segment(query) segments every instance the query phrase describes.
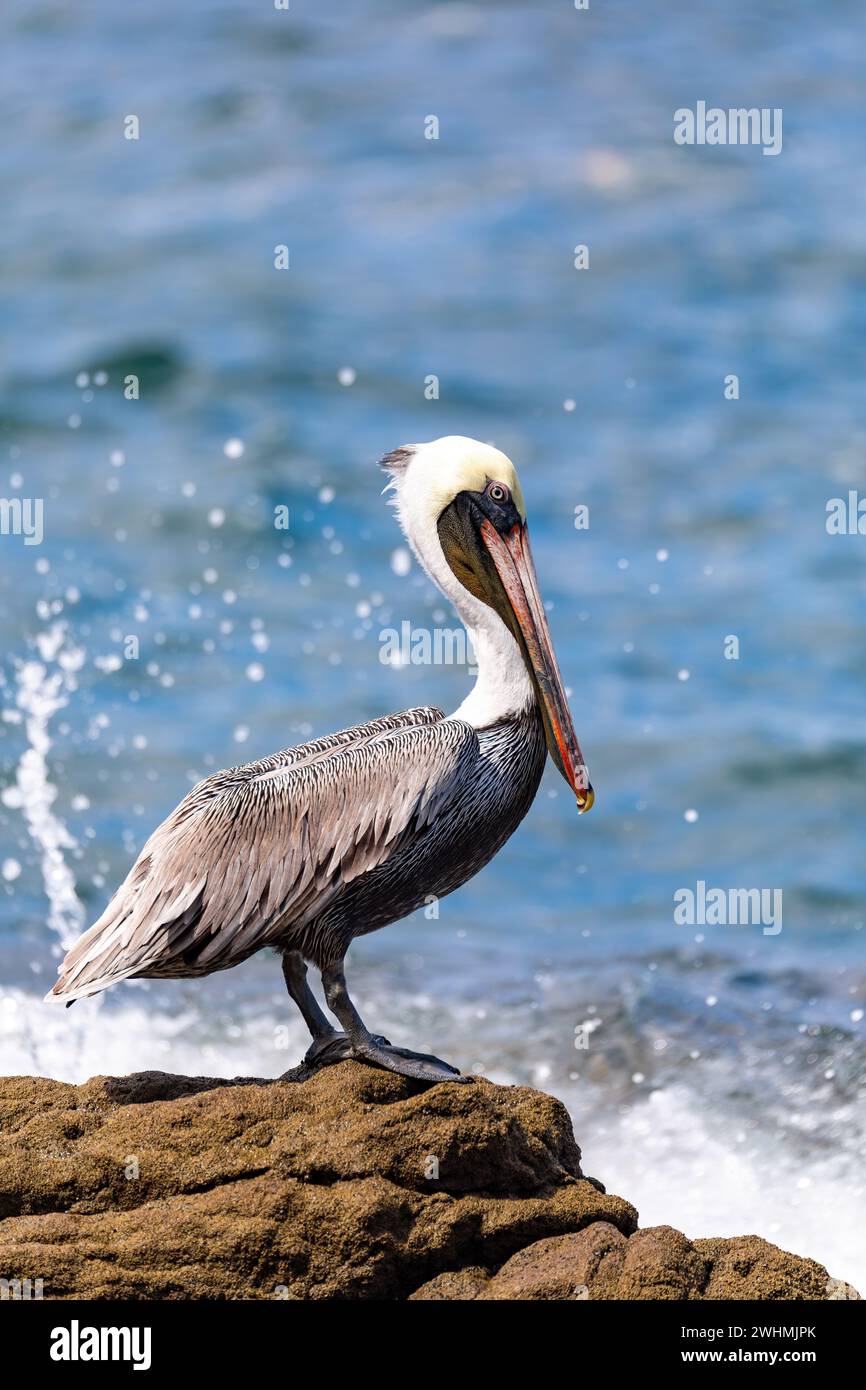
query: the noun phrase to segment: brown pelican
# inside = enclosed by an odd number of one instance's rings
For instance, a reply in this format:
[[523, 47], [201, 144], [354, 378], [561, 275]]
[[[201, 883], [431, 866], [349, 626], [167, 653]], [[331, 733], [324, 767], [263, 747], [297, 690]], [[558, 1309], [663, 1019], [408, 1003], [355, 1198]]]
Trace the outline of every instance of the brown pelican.
[[[319, 1064], [354, 1057], [421, 1080], [467, 1079], [439, 1058], [398, 1048], [366, 1028], [347, 991], [343, 961], [352, 939], [380, 928], [459, 887], [491, 859], [523, 819], [537, 792], [547, 752], [575, 793], [579, 810], [588, 810], [594, 798], [570, 715], [531, 556], [523, 497], [514, 467], [499, 450], [468, 438], [451, 437], [396, 449], [382, 459], [403, 531], [420, 564], [457, 611], [473, 642], [478, 672], [474, 689], [450, 717], [428, 706], [386, 716], [208, 777], [196, 786], [153, 834], [101, 917], [68, 952], [48, 999], [73, 1002], [124, 978], [196, 977], [233, 966], [265, 946], [280, 951], [288, 990], [314, 1039], [304, 1060]], [[338, 1032], [322, 1011], [306, 980], [306, 961], [320, 969], [328, 1008], [342, 1027]]]

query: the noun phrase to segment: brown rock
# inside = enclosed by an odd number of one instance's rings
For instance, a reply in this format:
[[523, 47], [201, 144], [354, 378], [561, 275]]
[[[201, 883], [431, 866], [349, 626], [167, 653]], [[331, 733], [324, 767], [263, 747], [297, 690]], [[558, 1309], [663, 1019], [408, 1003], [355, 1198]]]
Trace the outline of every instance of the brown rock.
[[300, 1068], [278, 1082], [175, 1077], [151, 1071], [124, 1078], [97, 1077], [79, 1087], [31, 1077], [0, 1081], [0, 1278], [44, 1280], [44, 1296], [54, 1298], [519, 1300], [759, 1298], [784, 1300], [858, 1297], [813, 1261], [785, 1253], [754, 1236], [692, 1242], [669, 1226], [637, 1231], [634, 1208], [580, 1173], [580, 1154], [562, 1104], [527, 1087], [497, 1087], [486, 1081], [429, 1087], [356, 1063], [346, 1063], [312, 1074]]
[[725, 1239], [699, 1239], [694, 1242], [695, 1251], [707, 1261], [709, 1267], [703, 1297], [710, 1299], [822, 1300], [834, 1296], [830, 1285], [841, 1281], [832, 1281], [823, 1267], [812, 1260], [787, 1254], [758, 1236], [751, 1235]]
[[580, 1301], [592, 1296], [600, 1297], [602, 1288], [614, 1288], [620, 1271], [627, 1242], [625, 1237], [616, 1227], [599, 1220], [581, 1232], [538, 1241], [520, 1251], [505, 1263], [479, 1296], [486, 1300], [557, 1300]]
[[440, 1274], [423, 1285], [410, 1296], [410, 1301], [440, 1300], [457, 1301], [473, 1300], [481, 1296], [489, 1281], [489, 1273], [481, 1267], [470, 1267], [466, 1269]]
[[639, 1230], [626, 1244], [622, 1267], [613, 1297], [637, 1300], [680, 1300], [700, 1297], [706, 1275], [706, 1265], [683, 1234], [667, 1225]]
[[305, 1082], [227, 1084], [147, 1073], [123, 1079], [95, 1078], [80, 1087], [27, 1077], [0, 1082], [0, 1270], [5, 1277], [43, 1277], [46, 1297], [399, 1298], [446, 1270], [497, 1266], [525, 1244], [603, 1220], [630, 1232], [637, 1216], [625, 1201], [602, 1193], [580, 1173], [579, 1154], [566, 1111], [555, 1099], [527, 1088], [497, 1087], [486, 1081], [429, 1087], [354, 1062], [323, 1070]]
[[418, 1290], [412, 1297], [495, 1300], [674, 1300], [739, 1299], [781, 1301], [860, 1299], [851, 1285], [830, 1278], [824, 1268], [813, 1261], [782, 1251], [756, 1236], [690, 1241], [671, 1227], [648, 1228], [628, 1236], [601, 1220], [576, 1234], [539, 1240], [516, 1253], [490, 1279], [460, 1282], [460, 1275], [445, 1275]]

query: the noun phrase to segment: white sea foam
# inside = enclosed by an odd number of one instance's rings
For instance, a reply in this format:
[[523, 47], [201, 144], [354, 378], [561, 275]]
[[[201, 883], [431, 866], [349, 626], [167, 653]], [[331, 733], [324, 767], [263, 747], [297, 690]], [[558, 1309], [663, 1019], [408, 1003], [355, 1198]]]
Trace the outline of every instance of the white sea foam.
[[258, 1012], [219, 1030], [207, 1027], [198, 1009], [187, 1008], [171, 1013], [153, 1007], [142, 991], [142, 1001], [95, 1009], [96, 1000], [81, 1001], [69, 1009], [44, 1002], [41, 996], [16, 987], [0, 992], [0, 1071], [4, 1074], [34, 1074], [76, 1083], [98, 1074], [123, 1075], [135, 1071], [154, 1070], [231, 1078], [237, 1075], [273, 1077], [297, 1064], [310, 1042], [302, 1021]]
[[67, 705], [70, 695], [77, 687], [77, 675], [85, 659], [85, 651], [71, 642], [66, 624], [57, 621], [36, 638], [39, 659], [17, 660], [15, 664], [16, 706], [23, 714], [27, 744], [18, 763], [14, 785], [5, 789], [4, 804], [21, 811], [29, 832], [39, 851], [42, 876], [48, 903], [47, 926], [56, 933], [62, 946], [67, 948], [80, 932], [84, 921], [84, 908], [77, 895], [75, 879], [64, 853], [76, 849], [75, 841], [52, 807], [58, 791], [49, 779], [48, 754], [51, 747], [50, 724], [55, 714]]
[[641, 1227], [669, 1223], [693, 1238], [757, 1234], [782, 1248], [820, 1261], [833, 1277], [842, 1278], [866, 1294], [866, 1251], [863, 1244], [864, 1184], [854, 1157], [835, 1148], [822, 1160], [806, 1159], [789, 1143], [777, 1144], [753, 1135], [738, 1144], [739, 1121], [732, 1112], [725, 1127], [730, 1141], [725, 1141], [704, 1121], [703, 1108], [720, 1104], [681, 1085], [655, 1091], [604, 1127], [582, 1123], [583, 1170], [602, 1179], [609, 1190], [626, 1196], [639, 1210]]

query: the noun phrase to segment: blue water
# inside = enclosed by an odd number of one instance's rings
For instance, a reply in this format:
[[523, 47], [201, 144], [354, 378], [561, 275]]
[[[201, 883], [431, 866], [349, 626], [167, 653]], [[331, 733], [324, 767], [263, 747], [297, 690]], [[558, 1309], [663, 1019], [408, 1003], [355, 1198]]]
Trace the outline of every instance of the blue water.
[[[69, 1077], [148, 1066], [222, 1074], [278, 1074], [305, 1046], [272, 956], [202, 983], [123, 986], [68, 1013], [42, 1007], [63, 938], [95, 918], [149, 832], [202, 774], [379, 713], [429, 701], [453, 710], [469, 686], [464, 667], [383, 665], [381, 631], [455, 623], [415, 566], [406, 574], [375, 459], [395, 444], [457, 432], [495, 441], [521, 469], [538, 569], [598, 805], [578, 822], [567, 788], [550, 770], [529, 819], [490, 867], [440, 908], [360, 942], [350, 964], [362, 1010], [376, 1028], [502, 1080], [540, 1083], [568, 1101], [589, 1170], [638, 1203], [644, 1222], [668, 1220], [695, 1235], [755, 1230], [862, 1280], [864, 1043], [864, 537], [827, 535], [826, 500], [864, 486], [863, 346], [866, 304], [862, 17], [855, 3], [690, 5], [446, 4], [294, 1], [288, 13], [234, 0], [62, 6], [13, 0], [0, 17], [4, 72], [0, 277], [6, 324], [0, 419], [0, 495], [44, 499], [44, 543], [0, 536], [0, 644], [4, 657], [0, 834], [0, 1066]], [[672, 112], [697, 103], [783, 108], [784, 149], [677, 147]], [[674, 924], [673, 893], [702, 879], [711, 886], [782, 890], [783, 930]], [[589, 246], [590, 269], [573, 269], [575, 245]], [[727, 374], [740, 376], [740, 399], [724, 399]], [[274, 270], [275, 246], [289, 246], [289, 270]], [[123, 399], [127, 375], [140, 377], [140, 399]], [[139, 116], [140, 139], [123, 139], [127, 115]], [[587, 1050], [574, 1049], [575, 1028], [590, 1022]], [[271, 524], [278, 505], [290, 509], [288, 532]], [[577, 505], [589, 506], [589, 529], [574, 529]]]

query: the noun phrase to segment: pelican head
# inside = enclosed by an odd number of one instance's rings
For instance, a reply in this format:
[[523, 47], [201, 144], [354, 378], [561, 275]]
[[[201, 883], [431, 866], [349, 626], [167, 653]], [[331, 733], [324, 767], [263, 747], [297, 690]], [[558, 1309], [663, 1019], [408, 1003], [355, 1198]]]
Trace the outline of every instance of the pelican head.
[[389, 473], [402, 528], [424, 568], [454, 602], [470, 629], [477, 629], [477, 603], [496, 614], [515, 641], [541, 712], [549, 754], [574, 792], [580, 812], [591, 809], [594, 797], [567, 701], [538, 584], [528, 537], [525, 503], [515, 467], [505, 454], [489, 445], [464, 437], [450, 436], [425, 444], [402, 446], [380, 460]]

